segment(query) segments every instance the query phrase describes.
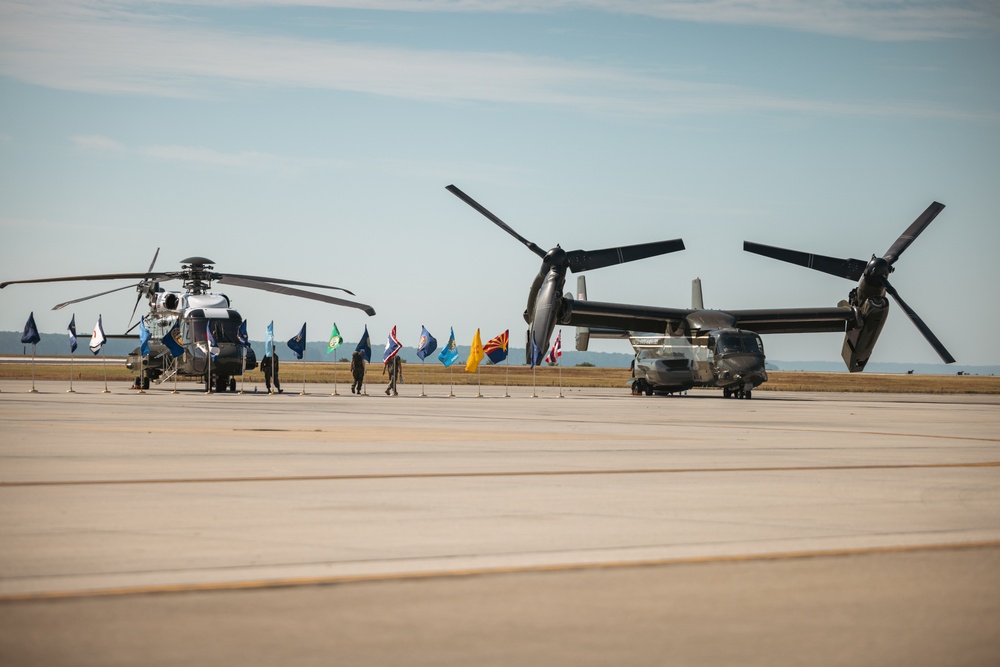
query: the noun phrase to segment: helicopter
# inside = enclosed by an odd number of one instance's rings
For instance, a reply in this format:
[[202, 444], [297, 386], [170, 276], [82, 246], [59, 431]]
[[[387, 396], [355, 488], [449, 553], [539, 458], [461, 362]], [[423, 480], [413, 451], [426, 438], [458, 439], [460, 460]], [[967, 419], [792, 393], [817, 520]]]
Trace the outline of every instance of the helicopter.
[[546, 254], [452, 184], [446, 188], [544, 259], [530, 288], [526, 312], [528, 363], [534, 365], [545, 350], [555, 324], [577, 327], [576, 349], [587, 351], [590, 338], [629, 338], [636, 353], [630, 385], [633, 394], [673, 393], [697, 386], [722, 388], [724, 397], [750, 399], [755, 388], [767, 380], [762, 334], [837, 332], [845, 333], [842, 356], [850, 372], [862, 372], [868, 362], [888, 314], [888, 293], [899, 305], [946, 364], [956, 360], [887, 280], [900, 256], [945, 207], [934, 201], [898, 238], [882, 257], [873, 254], [870, 261], [832, 258], [745, 241], [744, 250], [857, 281], [857, 286], [834, 307], [734, 310], [705, 310], [699, 280], [693, 288], [692, 309], [680, 309], [587, 300], [585, 278], [578, 276], [578, 295], [561, 294], [567, 270], [578, 272], [683, 249], [681, 239], [588, 253], [584, 251], [565, 252], [558, 246]]
[[[370, 316], [376, 313], [371, 306], [341, 298], [299, 289], [303, 287], [337, 290], [355, 296], [349, 290], [328, 285], [216, 271], [213, 260], [199, 256], [182, 259], [180, 271], [153, 272], [159, 252], [158, 248], [146, 273], [117, 273], [7, 281], [0, 284], [0, 290], [12, 284], [128, 279], [140, 282], [57, 304], [53, 310], [118, 291], [134, 288], [138, 294], [130, 319], [134, 318], [140, 302], [145, 296], [150, 311], [126, 331], [124, 338], [141, 323], [149, 333], [149, 354], [143, 355], [139, 346], [127, 356], [126, 367], [139, 373], [134, 385], [146, 389], [151, 381], [164, 380], [174, 375], [199, 377], [204, 380], [206, 391], [235, 391], [237, 376], [256, 367], [256, 356], [241, 335], [242, 317], [231, 305], [228, 295], [211, 293], [212, 282], [266, 291], [360, 309]], [[166, 291], [160, 283], [180, 279], [183, 290]], [[175, 351], [183, 351], [176, 358], [164, 340], [169, 334]]]

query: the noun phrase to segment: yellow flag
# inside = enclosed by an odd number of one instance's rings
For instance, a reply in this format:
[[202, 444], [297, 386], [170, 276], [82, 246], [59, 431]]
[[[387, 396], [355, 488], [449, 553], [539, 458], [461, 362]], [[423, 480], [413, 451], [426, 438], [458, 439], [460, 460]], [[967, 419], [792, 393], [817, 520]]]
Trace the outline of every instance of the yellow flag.
[[481, 341], [480, 330], [477, 328], [472, 342], [469, 356], [466, 365], [466, 371], [472, 373], [476, 372], [479, 364], [484, 359], [485, 355]]

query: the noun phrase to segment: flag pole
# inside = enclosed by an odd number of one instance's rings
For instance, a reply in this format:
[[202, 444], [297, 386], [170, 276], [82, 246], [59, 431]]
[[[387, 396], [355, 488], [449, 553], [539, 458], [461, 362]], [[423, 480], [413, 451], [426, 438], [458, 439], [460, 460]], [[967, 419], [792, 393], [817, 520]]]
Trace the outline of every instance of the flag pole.
[[532, 367], [532, 373], [533, 389], [532, 398], [537, 398], [536, 385], [536, 367], [534, 364]]
[[29, 393], [37, 393], [35, 386], [35, 352], [36, 344], [32, 342], [32, 386]]
[[110, 393], [109, 388], [108, 390], [107, 378], [106, 355], [102, 359], [102, 363], [104, 371], [104, 389], [101, 393]]
[[206, 394], [211, 394], [212, 390], [211, 353], [211, 348], [206, 335], [206, 343], [207, 365], [208, 370], [206, 378]]
[[175, 380], [174, 384], [174, 388], [172, 392], [174, 394], [178, 394], [179, 392], [177, 387], [179, 366], [179, 357], [174, 357], [173, 362], [174, 360], [174, 376]]
[[338, 354], [336, 348], [334, 351], [335, 358], [334, 367], [334, 396], [339, 396], [337, 385], [337, 372]]
[[246, 347], [241, 343], [240, 347], [241, 349], [241, 381], [239, 394], [244, 394], [245, 383], [246, 365]]
[[364, 396], [368, 396], [367, 390], [368, 378], [368, 369], [369, 363], [367, 359], [365, 361], [365, 372], [363, 384]]
[[482, 398], [483, 396], [481, 392], [481, 373], [478, 364], [476, 369], [477, 375], [478, 387], [477, 394], [477, 398]]
[[562, 388], [561, 369], [561, 364], [558, 364], [559, 372], [559, 391], [558, 398], [563, 398]]
[[425, 397], [426, 396], [424, 388], [424, 367], [425, 359], [421, 359], [421, 392], [420, 397]]
[[303, 379], [302, 390], [299, 394], [303, 396], [306, 395], [305, 386], [306, 377], [305, 358], [305, 354], [306, 352], [304, 348], [301, 361], [303, 368]]
[[504, 397], [510, 397], [509, 392], [509, 354], [505, 359], [506, 363], [505, 372], [505, 393]]
[[69, 384], [69, 388], [66, 393], [75, 393], [73, 386], [73, 356], [71, 351], [70, 364], [70, 371], [69, 378], [70, 382]]
[[146, 393], [143, 388], [144, 372], [144, 355], [142, 354], [141, 345], [139, 350], [140, 364], [140, 371], [138, 392], [136, 393], [142, 394]]
[[449, 365], [450, 385], [450, 392], [449, 397], [455, 397], [454, 390], [453, 369], [452, 365]]

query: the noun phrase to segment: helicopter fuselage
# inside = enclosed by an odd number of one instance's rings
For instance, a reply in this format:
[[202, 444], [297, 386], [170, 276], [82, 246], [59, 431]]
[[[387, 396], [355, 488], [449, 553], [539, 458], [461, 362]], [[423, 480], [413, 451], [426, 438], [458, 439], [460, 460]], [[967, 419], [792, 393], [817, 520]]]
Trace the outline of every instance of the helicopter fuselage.
[[[234, 378], [256, 367], [256, 358], [251, 348], [240, 344], [237, 336], [242, 319], [240, 314], [229, 307], [228, 297], [220, 294], [189, 294], [181, 292], [158, 292], [152, 300], [152, 311], [142, 319], [150, 333], [149, 354], [142, 358], [138, 346], [127, 358], [126, 367], [139, 373], [143, 386], [162, 377], [174, 374], [204, 378], [206, 386], [214, 386], [221, 391], [232, 388]], [[178, 344], [185, 350], [178, 358], [174, 356], [162, 340], [173, 328], [176, 323], [179, 329]], [[209, 331], [215, 346], [214, 350], [209, 349], [208, 336]]]

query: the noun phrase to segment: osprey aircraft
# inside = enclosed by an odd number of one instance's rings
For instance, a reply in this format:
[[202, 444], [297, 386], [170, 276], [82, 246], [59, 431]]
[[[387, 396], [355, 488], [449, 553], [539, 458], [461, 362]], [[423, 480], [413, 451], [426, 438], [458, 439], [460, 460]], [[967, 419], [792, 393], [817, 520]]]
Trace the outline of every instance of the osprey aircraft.
[[[245, 340], [241, 340], [242, 315], [232, 309], [228, 295], [210, 293], [212, 282], [266, 291], [360, 309], [371, 316], [376, 313], [371, 306], [337, 297], [299, 289], [305, 287], [342, 291], [354, 296], [349, 290], [332, 286], [291, 280], [215, 271], [213, 260], [197, 256], [182, 260], [180, 271], [153, 272], [153, 268], [159, 252], [158, 248], [146, 273], [118, 273], [8, 281], [0, 284], [0, 290], [12, 284], [126, 279], [138, 282], [58, 304], [52, 310], [58, 310], [69, 305], [122, 290], [134, 288], [138, 293], [132, 313], [134, 317], [140, 301], [146, 296], [150, 311], [140, 319], [150, 336], [148, 355], [143, 355], [138, 347], [127, 357], [126, 366], [138, 373], [136, 385], [147, 389], [150, 381], [177, 375], [203, 377], [207, 391], [235, 391], [235, 377], [256, 367], [256, 357]], [[160, 284], [172, 280], [181, 280], [183, 290], [165, 291]], [[162, 341], [169, 335], [173, 343], [170, 347]]]
[[840, 259], [746, 242], [744, 250], [857, 281], [857, 286], [836, 307], [715, 310], [703, 307], [699, 283], [696, 287], [691, 308], [684, 309], [587, 300], [583, 276], [578, 278], [578, 295], [562, 294], [567, 270], [578, 272], [684, 249], [681, 239], [590, 252], [578, 251], [564, 252], [559, 245], [546, 253], [456, 187], [451, 184], [446, 188], [542, 258], [542, 265], [529, 290], [525, 319], [528, 324], [527, 363], [537, 364], [547, 349], [554, 325], [577, 326], [576, 348], [585, 351], [591, 338], [630, 338], [636, 353], [630, 385], [635, 394], [671, 393], [697, 386], [722, 388], [724, 397], [751, 398], [753, 389], [766, 381], [765, 357], [760, 334], [834, 332], [845, 333], [842, 356], [850, 372], [861, 372], [867, 364], [888, 314], [887, 294], [894, 298], [946, 364], [956, 360], [887, 280], [901, 254], [945, 207], [934, 201], [881, 256], [872, 255], [872, 260]]

